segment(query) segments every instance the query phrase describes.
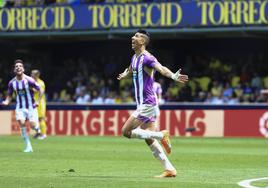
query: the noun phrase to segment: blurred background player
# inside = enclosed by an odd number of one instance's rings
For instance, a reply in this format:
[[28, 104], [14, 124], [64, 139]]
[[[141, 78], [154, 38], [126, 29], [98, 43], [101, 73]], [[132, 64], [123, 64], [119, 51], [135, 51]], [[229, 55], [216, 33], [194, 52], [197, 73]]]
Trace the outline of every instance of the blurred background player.
[[[14, 91], [16, 95], [16, 109], [15, 111], [16, 115], [16, 119], [21, 129], [21, 135], [25, 143], [26, 147], [24, 152], [33, 152], [32, 146], [26, 129], [25, 124], [26, 119], [28, 119], [30, 123], [31, 128], [36, 131], [35, 137], [41, 136], [39, 126], [37, 109], [36, 109], [42, 97], [43, 93], [38, 84], [33, 78], [24, 74], [24, 65], [22, 60], [18, 59], [14, 61], [14, 72], [16, 76], [9, 82], [8, 87], [8, 93], [6, 99], [1, 103], [4, 105], [9, 105], [12, 100], [12, 95]], [[39, 95], [38, 99], [35, 101], [33, 97], [33, 88], [38, 91]]]
[[[38, 137], [38, 139], [45, 139], [47, 137], [46, 132], [46, 99], [45, 95], [46, 94], [42, 95], [39, 105], [37, 109], [38, 111], [38, 115], [41, 132], [41, 136]], [[40, 71], [36, 69], [34, 70], [32, 70], [31, 73], [32, 78], [39, 84], [40, 88], [44, 94], [45, 92], [45, 85], [44, 81], [40, 79]], [[37, 92], [34, 92], [34, 98], [37, 102], [39, 96], [39, 92], [35, 91]]]
[[156, 124], [158, 124], [157, 122], [159, 122], [160, 110], [159, 105], [163, 103], [162, 94], [162, 88], [160, 83], [156, 81], [153, 83], [153, 90], [156, 95], [157, 103], [156, 108]]
[[169, 138], [169, 133], [166, 131], [157, 131], [155, 122], [156, 116], [156, 110], [157, 102], [156, 96], [153, 90], [154, 75], [155, 71], [159, 71], [162, 75], [172, 79], [175, 81], [183, 83], [188, 81], [188, 76], [180, 74], [181, 69], [174, 74], [167, 68], [159, 63], [156, 58], [147, 51], [146, 52], [146, 47], [149, 43], [150, 37], [148, 32], [144, 30], [138, 30], [132, 38], [132, 48], [135, 53], [132, 58], [130, 66], [123, 73], [119, 74], [117, 79], [120, 80], [128, 76], [132, 73], [135, 92], [135, 97], [137, 105], [137, 109], [128, 119], [125, 123], [122, 130], [124, 136], [128, 138], [133, 138], [144, 139], [151, 150], [156, 159], [160, 161], [165, 170], [162, 174], [156, 177], [162, 178], [169, 177], [175, 177], [177, 173], [176, 169], [174, 167], [170, 162], [163, 150], [161, 146], [157, 140], [160, 140], [167, 153], [170, 154], [171, 152], [171, 146]]

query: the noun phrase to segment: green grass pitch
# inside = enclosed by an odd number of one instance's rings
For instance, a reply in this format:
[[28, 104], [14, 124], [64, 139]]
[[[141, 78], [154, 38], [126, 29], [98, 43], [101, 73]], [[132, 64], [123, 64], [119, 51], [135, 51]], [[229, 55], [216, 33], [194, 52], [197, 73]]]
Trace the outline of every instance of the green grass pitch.
[[[152, 155], [149, 149], [142, 140], [131, 140], [121, 137], [57, 137], [53, 136], [49, 137], [45, 140], [35, 140], [31, 139], [34, 150], [34, 153], [22, 153], [24, 146], [22, 139], [18, 136], [0, 136], [0, 187], [6, 188], [15, 187], [27, 187], [37, 188], [41, 187], [52, 188], [80, 188], [78, 187], [120, 188], [124, 187], [131, 188], [158, 188], [162, 187], [171, 188], [232, 188], [239, 187], [237, 182], [248, 179], [268, 177], [268, 139], [240, 138], [172, 138], [173, 151], [170, 157], [171, 161], [177, 167], [178, 175], [176, 178], [164, 179], [156, 179], [152, 177], [161, 173], [162, 169], [161, 165]], [[268, 180], [251, 184], [260, 187], [268, 187]]]

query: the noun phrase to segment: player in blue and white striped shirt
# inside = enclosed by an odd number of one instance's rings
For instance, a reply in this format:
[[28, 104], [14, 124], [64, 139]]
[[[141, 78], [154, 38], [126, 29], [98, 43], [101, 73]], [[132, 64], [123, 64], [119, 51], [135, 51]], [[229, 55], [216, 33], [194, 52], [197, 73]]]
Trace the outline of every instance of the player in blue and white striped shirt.
[[[1, 104], [5, 105], [9, 105], [9, 104], [12, 100], [12, 96], [14, 91], [16, 95], [16, 119], [19, 124], [21, 128], [21, 134], [24, 141], [26, 145], [24, 152], [33, 152], [33, 150], [31, 144], [25, 125], [25, 121], [28, 119], [30, 123], [31, 128], [36, 131], [36, 136], [40, 136], [40, 131], [38, 119], [38, 115], [36, 107], [37, 107], [43, 94], [43, 91], [41, 91], [39, 86], [36, 81], [32, 78], [24, 74], [24, 68], [23, 61], [18, 59], [19, 60], [15, 60], [14, 65], [14, 72], [16, 76], [9, 82], [8, 87], [8, 94], [6, 100]], [[38, 101], [35, 101], [33, 95], [33, 89], [39, 91], [39, 97]]]

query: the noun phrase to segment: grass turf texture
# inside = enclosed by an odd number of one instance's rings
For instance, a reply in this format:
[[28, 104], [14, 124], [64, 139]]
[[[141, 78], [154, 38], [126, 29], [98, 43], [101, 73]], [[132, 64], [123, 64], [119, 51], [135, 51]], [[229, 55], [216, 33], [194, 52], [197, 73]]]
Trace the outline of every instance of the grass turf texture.
[[268, 186], [268, 180], [259, 180], [261, 181], [252, 182], [251, 185], [257, 187], [267, 188]]
[[[2, 136], [0, 139], [0, 187], [31, 187], [36, 188], [41, 187], [56, 188], [60, 187], [69, 188], [87, 187], [114, 188], [122, 187], [135, 188], [156, 188], [160, 187], [175, 188], [233, 188], [238, 187], [237, 182], [247, 179], [266, 177], [268, 176], [268, 140], [264, 139], [242, 138], [172, 138], [173, 150], [170, 158], [172, 162], [177, 168], [178, 174], [177, 178], [164, 179], [156, 179], [152, 177], [161, 173], [162, 169], [161, 165], [152, 155], [149, 149], [142, 140], [130, 140], [120, 137], [49, 137], [45, 140], [35, 140], [31, 139], [34, 151], [33, 153], [22, 153], [24, 147], [22, 139], [18, 136]], [[258, 186], [267, 185], [267, 181], [253, 183]]]

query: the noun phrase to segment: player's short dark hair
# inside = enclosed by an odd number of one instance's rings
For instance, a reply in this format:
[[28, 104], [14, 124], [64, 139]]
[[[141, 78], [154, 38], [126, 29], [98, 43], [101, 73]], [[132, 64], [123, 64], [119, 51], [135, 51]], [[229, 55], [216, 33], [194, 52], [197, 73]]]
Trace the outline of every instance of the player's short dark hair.
[[16, 59], [14, 62], [14, 67], [17, 63], [21, 63], [23, 66], [24, 68], [24, 62], [20, 59]]
[[39, 70], [38, 69], [34, 69], [30, 72], [33, 74], [37, 76], [38, 77], [40, 77], [40, 73], [41, 74]]
[[140, 29], [136, 32], [141, 33], [145, 35], [146, 35], [149, 39], [150, 37], [149, 31], [148, 33], [147, 31], [143, 29]]
[[148, 45], [150, 41], [150, 36], [149, 32], [148, 32], [144, 29], [140, 29], [136, 32], [139, 33], [141, 33], [147, 36], [146, 45]]

